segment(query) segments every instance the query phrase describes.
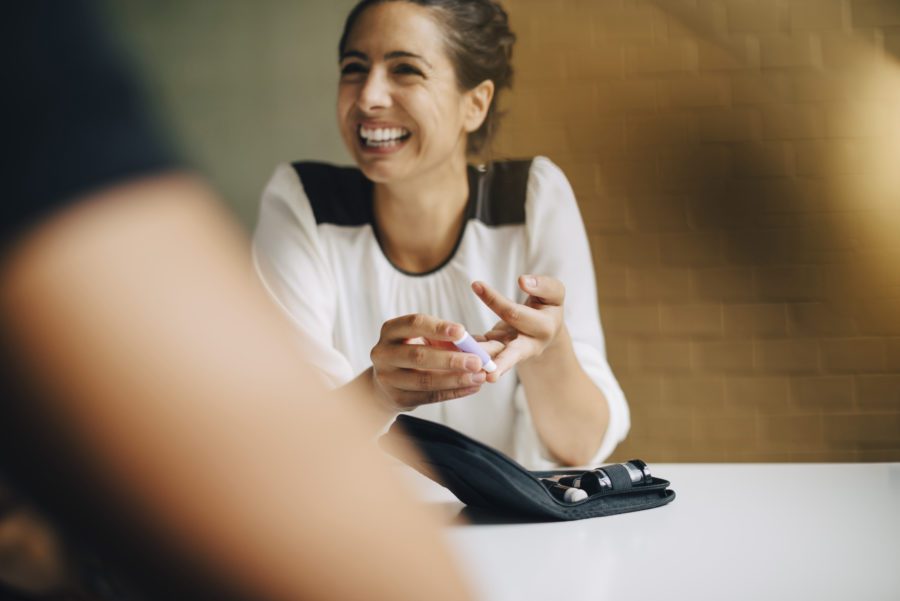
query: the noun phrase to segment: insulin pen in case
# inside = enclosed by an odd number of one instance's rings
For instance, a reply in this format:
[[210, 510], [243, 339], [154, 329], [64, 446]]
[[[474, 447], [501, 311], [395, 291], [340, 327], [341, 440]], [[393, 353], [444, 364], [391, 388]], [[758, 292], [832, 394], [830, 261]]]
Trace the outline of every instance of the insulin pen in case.
[[[606, 469], [613, 466], [605, 466], [588, 471], [576, 476], [568, 476], [558, 479], [561, 484], [582, 489], [591, 494], [610, 490], [614, 487]], [[639, 459], [633, 459], [617, 465], [625, 468], [633, 485], [643, 485], [652, 483], [652, 478], [649, 468], [645, 462]]]
[[477, 355], [482, 360], [482, 369], [486, 372], [491, 373], [498, 368], [487, 353], [472, 337], [467, 331], [459, 340], [452, 342], [461, 351]]
[[588, 493], [581, 489], [574, 487], [564, 485], [549, 479], [541, 479], [541, 481], [554, 497], [561, 501], [569, 503], [574, 503], [588, 498]]

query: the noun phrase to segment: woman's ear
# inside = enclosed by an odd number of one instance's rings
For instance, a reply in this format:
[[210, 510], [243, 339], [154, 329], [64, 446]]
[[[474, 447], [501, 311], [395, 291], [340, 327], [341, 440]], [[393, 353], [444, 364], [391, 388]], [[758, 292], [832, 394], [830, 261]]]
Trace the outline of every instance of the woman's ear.
[[473, 132], [479, 129], [487, 116], [495, 92], [494, 82], [490, 80], [485, 80], [470, 90], [465, 93], [466, 101], [464, 120], [464, 127], [467, 133]]

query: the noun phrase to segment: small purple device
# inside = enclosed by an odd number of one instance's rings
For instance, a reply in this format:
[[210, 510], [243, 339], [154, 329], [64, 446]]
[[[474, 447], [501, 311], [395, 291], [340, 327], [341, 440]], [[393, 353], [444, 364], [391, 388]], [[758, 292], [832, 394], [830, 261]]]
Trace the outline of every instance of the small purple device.
[[484, 350], [471, 336], [467, 331], [463, 337], [453, 343], [458, 349], [464, 352], [477, 355], [482, 360], [482, 369], [488, 373], [494, 372], [497, 368], [496, 364], [492, 361], [489, 355]]

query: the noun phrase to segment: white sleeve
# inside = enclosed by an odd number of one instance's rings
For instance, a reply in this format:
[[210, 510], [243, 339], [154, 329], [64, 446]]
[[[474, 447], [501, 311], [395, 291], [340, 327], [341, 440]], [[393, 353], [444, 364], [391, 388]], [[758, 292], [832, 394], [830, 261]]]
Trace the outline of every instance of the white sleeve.
[[[630, 414], [626, 399], [607, 361], [597, 301], [594, 272], [588, 240], [572, 189], [561, 170], [547, 158], [535, 157], [530, 173], [526, 197], [527, 263], [528, 273], [552, 275], [562, 281], [566, 288], [564, 318], [572, 339], [575, 353], [582, 368], [603, 393], [609, 406], [609, 425], [598, 450], [589, 464], [594, 465], [605, 460], [625, 437], [630, 429]], [[519, 417], [516, 434], [516, 456], [525, 458], [529, 465], [552, 468], [558, 465], [540, 440], [531, 419], [523, 386], [519, 383], [516, 393], [516, 404]]]
[[299, 338], [310, 364], [317, 368], [332, 386], [344, 384], [354, 376], [350, 361], [333, 346], [333, 333], [336, 316], [336, 288], [318, 232], [313, 211], [296, 171], [287, 163], [277, 167], [262, 195], [258, 222], [253, 237], [252, 251], [255, 268], [266, 289], [296, 327]]

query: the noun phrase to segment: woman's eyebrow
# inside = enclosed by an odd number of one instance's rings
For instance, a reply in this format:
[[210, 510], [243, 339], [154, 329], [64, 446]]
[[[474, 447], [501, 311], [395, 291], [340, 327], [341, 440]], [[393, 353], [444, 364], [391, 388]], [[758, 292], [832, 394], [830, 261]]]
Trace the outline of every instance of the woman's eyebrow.
[[426, 64], [429, 68], [433, 68], [431, 64], [425, 58], [420, 55], [406, 51], [397, 50], [387, 53], [384, 58], [386, 59], [401, 58], [414, 58], [419, 60]]
[[369, 62], [369, 57], [365, 53], [355, 50], [347, 50], [341, 54], [340, 60], [342, 61], [348, 58], [358, 58], [364, 61]]
[[[433, 68], [430, 62], [420, 55], [407, 51], [397, 50], [386, 53], [383, 57], [387, 60], [398, 58], [413, 58], [421, 61], [430, 68]], [[343, 61], [349, 58], [357, 58], [366, 62], [369, 62], [369, 58], [367, 54], [357, 50], [348, 50], [341, 54], [340, 60]]]

